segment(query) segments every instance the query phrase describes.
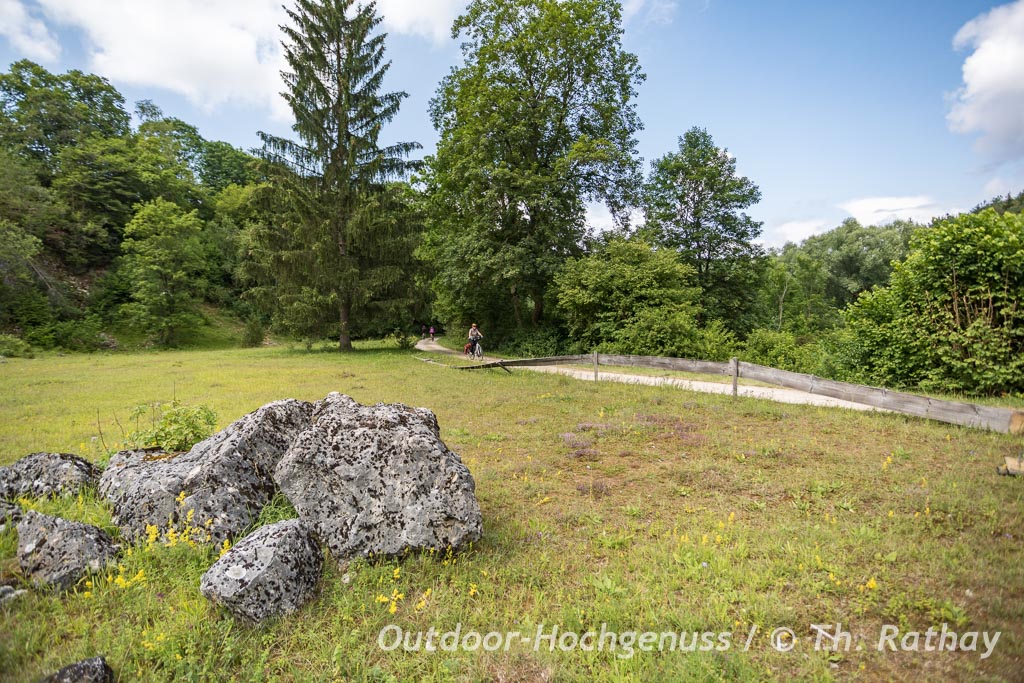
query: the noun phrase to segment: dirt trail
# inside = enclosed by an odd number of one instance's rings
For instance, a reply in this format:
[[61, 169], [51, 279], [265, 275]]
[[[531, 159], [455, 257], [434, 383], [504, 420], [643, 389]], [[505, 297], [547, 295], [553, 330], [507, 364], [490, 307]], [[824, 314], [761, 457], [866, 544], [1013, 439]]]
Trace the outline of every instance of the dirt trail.
[[[879, 410], [870, 406], [784, 388], [758, 387], [739, 385], [737, 395], [785, 403], [847, 408], [857, 410]], [[732, 395], [732, 387], [730, 383], [721, 383], [645, 375], [626, 374], [615, 372], [599, 371], [599, 381], [605, 381], [656, 386], [670, 386], [698, 392]], [[521, 367], [516, 369], [558, 374], [585, 381], [594, 381], [594, 371], [560, 366], [541, 366], [537, 367]], [[415, 345], [417, 349], [426, 352], [456, 355], [455, 351], [448, 349], [429, 339], [423, 339]], [[499, 359], [485, 358], [485, 362]]]

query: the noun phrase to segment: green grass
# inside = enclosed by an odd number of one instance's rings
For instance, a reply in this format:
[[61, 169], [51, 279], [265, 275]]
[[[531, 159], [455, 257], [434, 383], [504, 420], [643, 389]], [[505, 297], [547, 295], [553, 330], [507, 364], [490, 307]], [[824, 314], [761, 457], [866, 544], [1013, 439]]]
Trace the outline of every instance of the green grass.
[[[235, 622], [198, 593], [199, 576], [218, 556], [216, 548], [140, 544], [116, 567], [65, 596], [32, 593], [0, 608], [0, 678], [31, 681], [77, 659], [103, 653], [125, 680], [565, 680], [761, 680], [1018, 679], [1024, 642], [1024, 567], [1019, 518], [1024, 500], [1024, 480], [995, 476], [995, 464], [1022, 451], [1022, 439], [897, 416], [778, 404], [656, 387], [585, 382], [524, 371], [457, 372], [415, 360], [421, 354], [365, 345], [352, 354], [272, 348], [9, 359], [0, 370], [0, 464], [39, 450], [78, 452], [98, 461], [121, 441], [132, 406], [173, 399], [210, 405], [223, 425], [271, 400], [289, 397], [312, 400], [338, 390], [366, 403], [398, 401], [434, 409], [447, 444], [461, 455], [475, 477], [486, 529], [483, 540], [459, 556], [420, 555], [383, 563], [328, 564], [319, 597], [296, 614], [252, 629]], [[457, 625], [479, 631], [585, 630], [734, 632], [728, 652], [639, 652], [626, 660], [608, 652], [552, 651], [513, 644], [507, 652], [385, 652], [376, 645], [379, 632], [390, 623], [407, 630], [449, 630]], [[873, 645], [883, 623], [923, 630], [946, 622], [952, 630], [1002, 631], [1001, 640], [988, 660], [974, 653], [877, 652]], [[112, 528], [107, 505], [91, 496], [30, 502], [35, 508]], [[810, 624], [838, 623], [870, 638], [871, 648], [840, 653], [815, 651]], [[0, 579], [18, 582], [14, 533], [0, 533]], [[794, 652], [775, 652], [765, 638], [777, 626], [791, 626], [799, 637]], [[288, 501], [276, 500], [260, 519], [265, 523], [292, 515]], [[741, 646], [754, 625], [759, 630], [748, 652]]]

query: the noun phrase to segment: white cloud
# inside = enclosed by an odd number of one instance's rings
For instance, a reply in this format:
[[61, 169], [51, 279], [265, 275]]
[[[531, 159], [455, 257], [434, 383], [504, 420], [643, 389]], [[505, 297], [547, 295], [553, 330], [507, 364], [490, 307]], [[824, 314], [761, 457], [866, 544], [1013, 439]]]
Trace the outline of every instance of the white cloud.
[[[586, 207], [586, 224], [600, 233], [612, 230], [617, 227], [610, 211], [606, 205], [598, 203], [588, 203]], [[634, 229], [641, 225], [644, 219], [643, 211], [635, 208], [630, 214], [630, 227]]]
[[113, 81], [138, 86], [155, 86], [183, 95], [194, 105], [208, 111], [228, 103], [269, 108], [276, 118], [286, 119], [288, 111], [278, 93], [282, 88], [279, 73], [284, 64], [279, 44], [280, 32], [278, 26], [287, 19], [276, 0], [220, 0], [213, 2], [198, 0], [171, 0], [144, 2], [137, 0], [36, 0], [52, 22], [81, 29], [89, 56], [91, 70]]
[[935, 217], [953, 213], [959, 213], [963, 209], [941, 206], [928, 195], [916, 196], [870, 197], [850, 200], [838, 206], [851, 215], [862, 225], [881, 225], [900, 219], [924, 223]]
[[13, 48], [26, 58], [46, 62], [53, 62], [59, 57], [61, 49], [57, 40], [51, 33], [43, 21], [30, 15], [28, 9], [18, 0], [0, 0], [0, 35], [8, 39]]
[[956, 49], [971, 48], [972, 52], [963, 63], [963, 86], [953, 94], [953, 104], [947, 118], [952, 131], [963, 133], [979, 133], [978, 150], [998, 163], [1024, 158], [1024, 0], [996, 8], [971, 20], [960, 29], [953, 40]]
[[450, 39], [451, 26], [455, 18], [466, 8], [467, 0], [377, 0], [378, 12], [383, 18], [386, 29], [398, 33], [426, 37], [438, 44], [443, 44]]
[[671, 23], [676, 10], [677, 2], [673, 0], [624, 0], [622, 12], [624, 22], [628, 22], [634, 19], [641, 19], [646, 23]]
[[777, 226], [772, 232], [774, 237], [772, 241], [781, 244], [788, 242], [798, 243], [811, 236], [820, 233], [829, 225], [827, 221], [818, 219], [812, 220], [790, 221]]
[[[0, 35], [6, 36], [14, 47], [27, 56], [52, 62], [61, 48], [50, 31], [57, 25], [81, 30], [90, 70], [117, 83], [165, 89], [182, 95], [194, 105], [209, 112], [227, 103], [268, 109], [277, 120], [290, 121], [290, 113], [280, 93], [283, 88], [279, 72], [287, 68], [280, 45], [282, 36], [279, 27], [288, 21], [280, 0], [51, 0], [33, 0], [46, 23], [30, 16], [21, 0], [0, 0]], [[448, 40], [451, 23], [466, 4], [466, 0], [379, 0], [378, 7], [385, 31], [422, 36], [439, 44]]]

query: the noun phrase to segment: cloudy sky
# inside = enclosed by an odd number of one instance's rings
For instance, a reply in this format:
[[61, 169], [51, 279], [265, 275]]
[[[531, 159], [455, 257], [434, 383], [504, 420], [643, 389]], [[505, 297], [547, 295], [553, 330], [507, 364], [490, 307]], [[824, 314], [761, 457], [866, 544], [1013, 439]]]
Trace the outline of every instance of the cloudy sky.
[[[995, 195], [1024, 190], [1024, 0], [1005, 4], [972, 0], [865, 0], [858, 2], [719, 0], [624, 0], [625, 47], [638, 55], [648, 76], [637, 102], [646, 129], [640, 134], [640, 152], [648, 162], [674, 149], [685, 130], [700, 125], [737, 158], [738, 168], [761, 188], [763, 199], [750, 213], [764, 224], [764, 242], [775, 246], [833, 228], [850, 215], [868, 225], [899, 217], [920, 220], [969, 208]], [[57, 73], [74, 68], [106, 76], [130, 102], [149, 98], [170, 114], [197, 125], [203, 135], [249, 149], [257, 144], [256, 130], [289, 135], [289, 113], [279, 95], [281, 0], [0, 0], [0, 67], [26, 57]], [[399, 117], [385, 134], [388, 140], [417, 140], [430, 152], [437, 141], [426, 109], [440, 79], [460, 58], [457, 42], [450, 38], [450, 22], [466, 7], [466, 0], [378, 0], [393, 64], [387, 88], [410, 93]], [[598, 226], [608, 218], [596, 209], [592, 218]]]

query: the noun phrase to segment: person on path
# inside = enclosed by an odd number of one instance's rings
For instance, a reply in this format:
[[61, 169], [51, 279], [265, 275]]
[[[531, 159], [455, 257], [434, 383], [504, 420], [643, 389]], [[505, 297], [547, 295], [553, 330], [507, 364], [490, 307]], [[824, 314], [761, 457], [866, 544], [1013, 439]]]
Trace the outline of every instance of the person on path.
[[483, 336], [476, 323], [473, 323], [468, 333], [468, 341], [471, 345], [470, 350], [470, 355], [475, 354], [477, 345]]

